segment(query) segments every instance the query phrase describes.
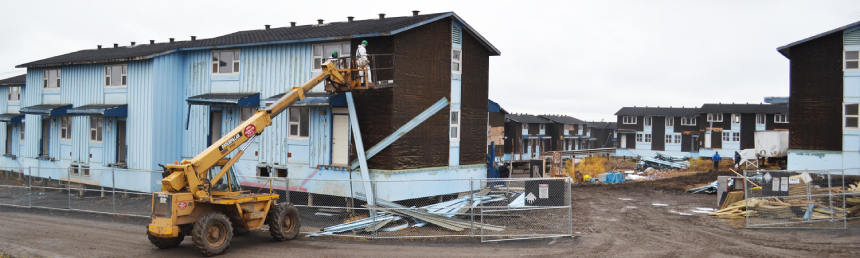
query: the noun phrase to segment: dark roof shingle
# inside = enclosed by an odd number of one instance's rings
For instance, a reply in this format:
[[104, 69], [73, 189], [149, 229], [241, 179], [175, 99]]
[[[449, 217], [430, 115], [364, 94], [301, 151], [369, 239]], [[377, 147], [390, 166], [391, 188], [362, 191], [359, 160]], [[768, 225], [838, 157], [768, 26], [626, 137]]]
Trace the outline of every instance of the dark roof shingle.
[[504, 118], [512, 120], [520, 123], [552, 123], [552, 122], [546, 119], [537, 116], [525, 114], [506, 114]]
[[688, 116], [693, 116], [698, 114], [698, 108], [690, 108], [660, 107], [623, 107], [614, 114], [617, 116], [665, 116], [675, 117]]
[[721, 104], [704, 104], [700, 109], [699, 113], [752, 113], [775, 114], [786, 114], [790, 111], [787, 104]]
[[[180, 41], [169, 43], [146, 44], [133, 46], [84, 50], [79, 51], [18, 65], [19, 68], [28, 67], [39, 67], [89, 63], [117, 62], [146, 59], [158, 54], [181, 50], [204, 49], [216, 47], [236, 47], [240, 45], [269, 44], [300, 42], [309, 42], [331, 40], [341, 40], [351, 38], [393, 35], [402, 31], [446, 17], [453, 17], [462, 21], [457, 15], [452, 12], [399, 17], [387, 17], [383, 19], [359, 20], [351, 22], [334, 22], [322, 25], [307, 25], [256, 30], [240, 31], [209, 39], [200, 39], [192, 41]], [[501, 54], [492, 44], [463, 22], [473, 35], [489, 49], [492, 56]]]
[[570, 116], [564, 115], [540, 115], [541, 118], [544, 118], [552, 121], [555, 122], [563, 124], [585, 124], [586, 122]]
[[22, 86], [26, 84], [26, 74], [22, 74], [24, 75], [21, 75], [0, 80], [0, 86]]

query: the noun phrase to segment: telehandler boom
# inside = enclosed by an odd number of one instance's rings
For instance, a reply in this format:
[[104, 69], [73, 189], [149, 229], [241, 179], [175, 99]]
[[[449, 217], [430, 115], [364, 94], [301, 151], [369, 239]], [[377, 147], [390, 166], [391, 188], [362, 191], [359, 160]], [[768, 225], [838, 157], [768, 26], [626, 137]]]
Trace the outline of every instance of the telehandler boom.
[[[256, 113], [192, 159], [165, 166], [165, 177], [161, 180], [162, 191], [153, 194], [152, 207], [152, 220], [147, 232], [151, 243], [159, 248], [165, 249], [178, 246], [187, 235], [191, 235], [196, 249], [207, 256], [222, 254], [230, 245], [233, 235], [239, 235], [255, 230], [259, 230], [264, 224], [268, 224], [270, 233], [275, 240], [284, 241], [293, 239], [298, 235], [300, 228], [300, 219], [298, 211], [292, 204], [286, 203], [276, 204], [280, 196], [276, 193], [254, 193], [242, 190], [231, 168], [244, 153], [244, 149], [272, 123], [272, 119], [284, 111], [294, 103], [304, 98], [304, 94], [321, 82], [325, 82], [326, 90], [345, 91], [364, 89], [372, 86], [370, 82], [362, 85], [359, 70], [367, 74], [366, 69], [350, 69], [351, 63], [345, 59], [322, 63], [322, 72], [309, 80], [299, 87], [295, 87], [267, 108]], [[243, 146], [231, 159], [225, 159], [229, 154]], [[341, 69], [338, 64], [347, 67]]]

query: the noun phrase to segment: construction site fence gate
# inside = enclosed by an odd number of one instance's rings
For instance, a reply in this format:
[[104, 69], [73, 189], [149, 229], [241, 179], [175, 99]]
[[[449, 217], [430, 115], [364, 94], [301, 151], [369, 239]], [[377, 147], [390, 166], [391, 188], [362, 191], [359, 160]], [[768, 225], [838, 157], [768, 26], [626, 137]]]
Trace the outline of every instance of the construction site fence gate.
[[746, 221], [746, 227], [753, 228], [798, 228], [821, 229], [846, 229], [849, 225], [849, 220], [860, 217], [860, 176], [846, 175], [845, 171], [840, 169], [832, 170], [800, 170], [796, 171], [778, 170], [745, 170], [744, 175], [751, 180], [745, 182], [745, 197], [747, 214]]
[[[360, 180], [238, 176], [237, 180], [244, 190], [255, 192], [273, 192], [281, 195], [279, 202], [290, 202], [299, 209], [302, 223], [301, 232], [308, 237], [348, 237], [372, 239], [397, 238], [474, 238], [484, 242], [542, 238], [573, 237], [571, 194], [572, 178], [472, 179], [405, 180]], [[152, 192], [160, 190], [161, 171], [153, 171], [113, 168], [105, 169], [80, 169], [33, 167], [29, 168], [0, 168], [0, 206], [72, 211], [145, 218], [151, 217]], [[374, 205], [369, 205], [368, 193], [372, 193]], [[154, 182], [144, 186], [139, 182]]]

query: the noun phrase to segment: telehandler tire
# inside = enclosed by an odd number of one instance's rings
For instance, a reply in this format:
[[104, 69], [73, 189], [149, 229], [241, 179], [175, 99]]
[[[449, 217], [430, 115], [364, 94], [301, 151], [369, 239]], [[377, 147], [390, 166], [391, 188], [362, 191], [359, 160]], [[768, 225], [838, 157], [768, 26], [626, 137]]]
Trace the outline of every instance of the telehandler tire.
[[196, 249], [204, 255], [207, 256], [212, 256], [224, 253], [231, 243], [233, 235], [231, 222], [229, 220], [226, 215], [216, 212], [211, 212], [203, 215], [194, 224], [192, 231], [192, 238]]
[[161, 238], [151, 235], [148, 230], [147, 233], [149, 240], [152, 244], [160, 249], [167, 249], [175, 247], [179, 245], [184, 239], [185, 235], [181, 233], [180, 233], [178, 237], [168, 238]]
[[285, 241], [295, 239], [298, 235], [301, 226], [299, 213], [296, 207], [291, 204], [281, 204], [274, 207], [274, 211], [271, 215], [273, 216], [269, 220], [269, 230], [272, 237], [277, 241]]

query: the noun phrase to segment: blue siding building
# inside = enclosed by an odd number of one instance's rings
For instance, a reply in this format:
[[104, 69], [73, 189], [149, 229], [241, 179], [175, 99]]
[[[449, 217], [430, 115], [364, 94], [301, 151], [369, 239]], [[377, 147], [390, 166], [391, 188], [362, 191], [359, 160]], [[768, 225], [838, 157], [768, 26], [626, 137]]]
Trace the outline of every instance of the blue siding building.
[[[293, 87], [300, 85], [320, 71], [319, 66], [335, 50], [348, 58], [363, 39], [369, 41], [367, 48], [375, 67], [371, 74], [377, 89], [354, 93], [362, 140], [367, 147], [373, 146], [444, 97], [446, 107], [425, 117], [420, 125], [368, 160], [371, 177], [390, 179], [462, 179], [486, 177], [485, 148], [487, 114], [488, 60], [501, 53], [456, 14], [450, 12], [408, 16], [326, 23], [236, 32], [215, 38], [165, 42], [84, 50], [20, 65], [27, 68], [26, 85], [21, 102], [25, 132], [18, 159], [5, 158], [3, 166], [48, 168], [39, 176], [57, 178], [72, 176], [85, 183], [104, 185], [100, 172], [116, 168], [118, 187], [140, 191], [158, 191], [161, 173], [135, 172], [159, 170], [158, 165], [192, 158], [253, 114]], [[354, 141], [345, 94], [328, 92], [318, 85], [307, 97], [273, 120], [271, 125], [247, 150], [234, 169], [241, 176], [290, 177], [290, 190], [319, 194], [349, 196], [350, 183], [318, 180], [362, 178], [358, 169], [351, 165], [356, 158]], [[392, 201], [468, 190], [468, 182], [442, 186], [425, 183], [408, 192], [382, 187], [377, 188], [378, 196]], [[261, 186], [265, 180], [246, 178], [244, 185]]]

